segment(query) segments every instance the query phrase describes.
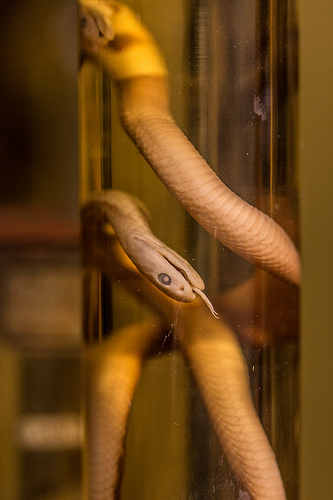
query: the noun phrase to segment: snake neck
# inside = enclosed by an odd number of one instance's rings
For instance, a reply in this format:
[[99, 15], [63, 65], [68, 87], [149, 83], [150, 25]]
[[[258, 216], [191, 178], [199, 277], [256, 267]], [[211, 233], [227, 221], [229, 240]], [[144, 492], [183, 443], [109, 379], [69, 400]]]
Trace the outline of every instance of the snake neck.
[[158, 77], [138, 77], [117, 83], [119, 99], [119, 112], [124, 127], [127, 132], [153, 169], [170, 191], [197, 222], [222, 243], [247, 260], [293, 283], [300, 283], [300, 264], [298, 252], [290, 238], [280, 226], [269, 217], [244, 201], [228, 188], [214, 172], [174, 122], [170, 114], [167, 82], [165, 78]]
[[166, 77], [162, 76], [157, 76], [153, 77], [148, 75], [123, 80], [116, 82], [116, 86], [118, 94], [119, 112], [120, 118], [126, 130], [132, 135], [136, 126], [136, 122], [138, 117], [147, 113], [152, 116], [157, 115], [166, 118], [170, 118], [169, 99], [169, 85]]

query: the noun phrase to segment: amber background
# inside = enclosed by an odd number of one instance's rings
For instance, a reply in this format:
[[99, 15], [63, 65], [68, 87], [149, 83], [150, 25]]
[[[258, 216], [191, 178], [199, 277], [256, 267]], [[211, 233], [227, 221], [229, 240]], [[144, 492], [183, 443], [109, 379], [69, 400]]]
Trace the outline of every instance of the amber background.
[[333, 15], [333, 6], [331, 0], [321, 0], [316, 2], [306, 1], [299, 1], [301, 38], [300, 51], [300, 83], [301, 87], [300, 102], [300, 179], [302, 231], [303, 278], [302, 323], [302, 379], [301, 398], [302, 402], [301, 423], [302, 427], [301, 440], [301, 482], [302, 500], [318, 498], [328, 499], [332, 496], [333, 486], [333, 366], [332, 362], [333, 350], [333, 318], [332, 314], [333, 298], [332, 288], [333, 276], [332, 258], [333, 254], [333, 202], [332, 198], [333, 184], [333, 143], [332, 139], [333, 125], [332, 113], [333, 63], [332, 59], [333, 37], [332, 25]]

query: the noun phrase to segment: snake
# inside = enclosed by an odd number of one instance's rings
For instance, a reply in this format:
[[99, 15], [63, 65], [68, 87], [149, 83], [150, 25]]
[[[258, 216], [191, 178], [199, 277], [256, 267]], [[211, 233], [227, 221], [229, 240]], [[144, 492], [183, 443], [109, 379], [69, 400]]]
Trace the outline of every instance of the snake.
[[[293, 284], [299, 285], [301, 278], [300, 255], [295, 245], [284, 229], [265, 213], [250, 205], [228, 188], [215, 173], [173, 120], [169, 108], [168, 76], [165, 62], [151, 35], [133, 11], [120, 2], [109, 0], [97, 2], [93, 0], [79, 0], [80, 43], [82, 60], [88, 59], [98, 61], [112, 77], [118, 96], [119, 116], [125, 130], [163, 183], [193, 218], [219, 241], [248, 261]], [[258, 418], [255, 414], [248, 389], [243, 389], [246, 376], [245, 362], [239, 362], [238, 369], [232, 370], [233, 363], [222, 363], [216, 347], [220, 345], [222, 360], [232, 356], [232, 352], [219, 336], [220, 328], [215, 317], [196, 326], [187, 316], [188, 306], [198, 307], [195, 295], [200, 295], [214, 313], [209, 301], [202, 292], [204, 286], [200, 277], [186, 261], [150, 234], [146, 239], [147, 225], [137, 212], [130, 227], [137, 237], [126, 241], [130, 207], [129, 198], [123, 200], [127, 216], [122, 216], [107, 194], [101, 193], [97, 202], [112, 219], [112, 224], [123, 246], [144, 275], [168, 296], [181, 302], [193, 302], [181, 305], [180, 314], [184, 314], [184, 335], [187, 339], [183, 346], [192, 365], [218, 435], [227, 452], [229, 461], [254, 500], [284, 499], [285, 495], [280, 475], [273, 452], [263, 431], [257, 432]], [[158, 250], [147, 266], [148, 240]], [[231, 384], [226, 388], [220, 382], [229, 367]], [[229, 415], [227, 428], [224, 418], [226, 408], [235, 408], [235, 416]], [[245, 409], [242, 417], [237, 421], [238, 408]], [[96, 499], [114, 497], [97, 495]], [[178, 286], [173, 287], [174, 276]], [[249, 439], [241, 443], [246, 434]], [[256, 445], [262, 450], [256, 453]], [[200, 310], [200, 317], [206, 315]], [[136, 211], [141, 207], [136, 203]], [[192, 334], [194, 341], [189, 343]]]
[[300, 256], [295, 244], [282, 227], [266, 214], [248, 203], [228, 188], [216, 174], [176, 124], [170, 113], [168, 79], [166, 64], [152, 36], [132, 10], [122, 3], [111, 0], [98, 1], [94, 0], [80, 0], [79, 5], [80, 45], [82, 59], [87, 58], [98, 61], [111, 76], [117, 90], [119, 112], [119, 116], [125, 130], [160, 179], [185, 209], [198, 223], [223, 244], [248, 261], [292, 283], [299, 285], [301, 278]]
[[119, 500], [121, 492], [121, 482], [126, 452], [125, 447], [127, 424], [135, 391], [146, 360], [153, 355], [160, 354], [164, 339], [164, 332], [170, 331], [170, 324], [201, 392], [212, 424], [229, 464], [244, 488], [253, 500], [285, 500], [284, 487], [274, 453], [253, 405], [247, 367], [242, 350], [233, 331], [222, 318], [218, 320], [211, 315], [203, 302], [197, 299], [189, 303], [178, 304], [162, 290], [157, 289], [153, 282], [140, 273], [121, 245], [119, 240], [109, 228], [110, 216], [101, 206], [99, 211], [95, 200], [92, 207], [89, 201], [82, 209], [83, 224], [84, 260], [85, 267], [97, 267], [114, 282], [119, 283], [154, 312], [154, 320], [127, 326], [115, 331], [101, 343], [90, 345], [87, 351], [86, 390], [87, 429], [88, 449], [87, 457], [89, 474], [89, 500]]
[[100, 212], [104, 213], [117, 236], [124, 250], [140, 272], [158, 288], [170, 297], [179, 302], [193, 302], [197, 293], [207, 305], [214, 317], [219, 317], [209, 299], [203, 292], [205, 285], [201, 277], [187, 261], [153, 234], [149, 226], [149, 214], [141, 200], [123, 191], [113, 189], [94, 193], [90, 195], [84, 206], [84, 212]]

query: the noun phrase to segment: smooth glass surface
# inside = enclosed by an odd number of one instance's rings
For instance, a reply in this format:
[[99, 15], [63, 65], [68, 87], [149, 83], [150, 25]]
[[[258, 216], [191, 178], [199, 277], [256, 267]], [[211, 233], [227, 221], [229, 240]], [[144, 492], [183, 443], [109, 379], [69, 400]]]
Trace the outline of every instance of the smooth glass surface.
[[[130, 3], [154, 35], [166, 59], [169, 71], [172, 114], [181, 128], [226, 184], [239, 195], [277, 220], [297, 242], [298, 238], [297, 101], [297, 15], [295, 2], [269, 1], [237, 2], [220, 1], [171, 2], [142, 0]], [[83, 204], [92, 191], [113, 188], [125, 190], [140, 198], [148, 208], [155, 234], [191, 262], [204, 279], [207, 293], [235, 333], [246, 356], [255, 406], [276, 453], [289, 499], [298, 499], [298, 366], [299, 350], [298, 327], [298, 292], [295, 288], [256, 269], [217, 242], [193, 221], [167, 191], [123, 131], [119, 122], [116, 98], [110, 78], [101, 67], [85, 63], [80, 73], [81, 150], [81, 199]], [[128, 427], [121, 498], [156, 499], [206, 498], [213, 499], [239, 499], [241, 491], [217, 441], [203, 402], [183, 354], [174, 338], [172, 323], [166, 336], [162, 331], [159, 347], [146, 362], [135, 396]], [[121, 328], [154, 319], [156, 315], [123, 286], [91, 263], [84, 268], [84, 333], [88, 351], [96, 343], [103, 343]], [[90, 253], [95, 241], [90, 239], [83, 253]]]

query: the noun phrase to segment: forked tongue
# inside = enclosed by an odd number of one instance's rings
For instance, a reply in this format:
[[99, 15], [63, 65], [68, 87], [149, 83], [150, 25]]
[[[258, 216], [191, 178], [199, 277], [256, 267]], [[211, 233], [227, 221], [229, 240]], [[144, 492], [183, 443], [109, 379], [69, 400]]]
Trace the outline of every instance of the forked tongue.
[[193, 291], [200, 296], [207, 306], [212, 314], [216, 319], [219, 319], [219, 315], [218, 314], [215, 310], [211, 302], [201, 289], [200, 289], [196, 287], [192, 287]]

